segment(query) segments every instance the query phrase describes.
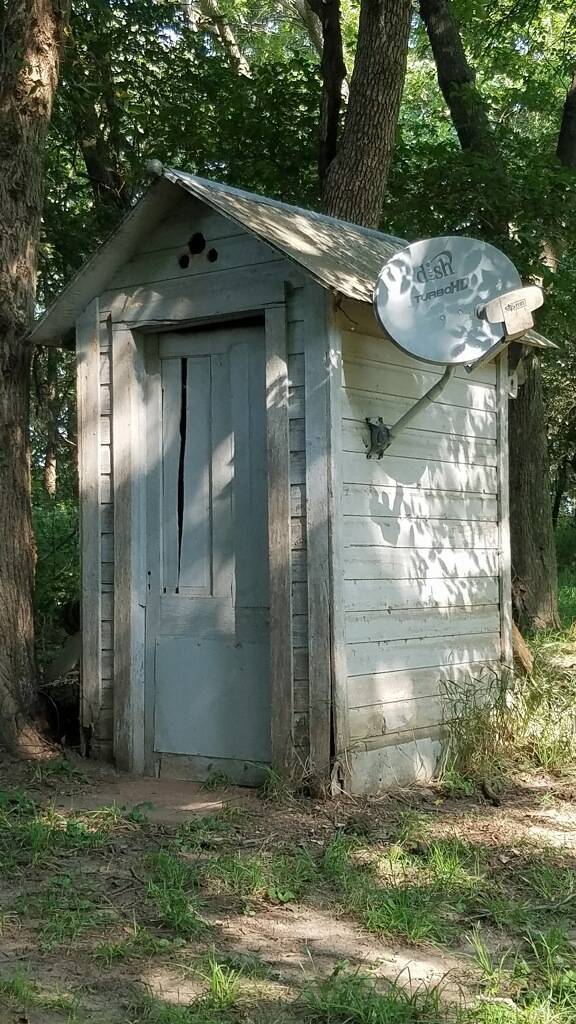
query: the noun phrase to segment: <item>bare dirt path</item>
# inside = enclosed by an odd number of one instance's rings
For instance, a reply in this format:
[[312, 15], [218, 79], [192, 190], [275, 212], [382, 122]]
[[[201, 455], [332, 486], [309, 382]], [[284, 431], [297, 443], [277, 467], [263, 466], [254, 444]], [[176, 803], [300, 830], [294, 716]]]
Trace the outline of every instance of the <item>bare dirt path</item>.
[[[237, 968], [243, 984], [253, 988], [253, 1010], [246, 1020], [295, 1020], [281, 1011], [310, 979], [328, 976], [341, 963], [416, 987], [441, 983], [449, 999], [461, 993], [467, 1000], [475, 990], [476, 976], [468, 940], [410, 941], [378, 929], [369, 928], [362, 903], [340, 894], [338, 881], [329, 889], [309, 878], [293, 885], [289, 877], [321, 859], [336, 837], [358, 837], [358, 857], [372, 857], [374, 850], [405, 850], [414, 859], [423, 843], [461, 843], [480, 851], [492, 869], [510, 877], [532, 868], [530, 858], [546, 853], [559, 871], [576, 865], [576, 786], [543, 778], [522, 779], [496, 808], [479, 798], [454, 800], [431, 788], [376, 802], [290, 800], [266, 801], [251, 791], [236, 789], [210, 791], [189, 783], [128, 777], [105, 766], [68, 762], [57, 770], [27, 766], [6, 759], [0, 763], [0, 787], [3, 797], [0, 897], [0, 1022], [40, 1024], [69, 1020], [98, 1024], [172, 1020], [140, 1002], [148, 997], [155, 1006], [186, 1006], [205, 990], [206, 957], [215, 956]], [[205, 872], [210, 880], [200, 902], [198, 935], [179, 917], [185, 885], [174, 868]], [[266, 872], [281, 873], [270, 882]], [[31, 982], [35, 995], [24, 989]]]

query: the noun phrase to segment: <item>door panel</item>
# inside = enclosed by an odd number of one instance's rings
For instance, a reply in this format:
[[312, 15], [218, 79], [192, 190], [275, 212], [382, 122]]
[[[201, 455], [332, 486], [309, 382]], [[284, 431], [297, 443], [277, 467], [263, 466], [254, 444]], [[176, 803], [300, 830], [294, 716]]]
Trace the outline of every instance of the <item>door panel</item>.
[[161, 752], [235, 760], [270, 761], [270, 719], [265, 364], [263, 329], [250, 327], [180, 335], [178, 346], [159, 343], [161, 402], [161, 500], [148, 503], [150, 552], [159, 551], [159, 566], [149, 568], [149, 599], [147, 613], [147, 646], [154, 651], [154, 750]]

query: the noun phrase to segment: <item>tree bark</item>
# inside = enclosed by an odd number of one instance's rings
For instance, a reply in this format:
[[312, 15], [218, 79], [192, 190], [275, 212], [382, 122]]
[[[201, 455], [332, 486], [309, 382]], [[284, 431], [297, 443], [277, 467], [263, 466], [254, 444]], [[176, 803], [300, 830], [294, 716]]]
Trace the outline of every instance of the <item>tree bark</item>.
[[451, 115], [452, 121], [463, 150], [474, 150], [484, 155], [491, 154], [496, 160], [500, 158], [485, 105], [476, 85], [476, 73], [467, 60], [456, 15], [450, 0], [420, 0], [420, 13], [426, 29], [435, 61], [439, 86]]
[[478, 185], [482, 193], [482, 200], [477, 216], [479, 229], [495, 241], [508, 238], [510, 217], [506, 202], [502, 205], [498, 200], [509, 195], [504, 164], [483, 98], [476, 85], [476, 73], [468, 62], [462, 40], [459, 23], [451, 0], [420, 0], [420, 14], [425, 26], [435, 61], [439, 86], [451, 116], [462, 150], [475, 153], [485, 161], [485, 182]]
[[556, 561], [550, 495], [546, 425], [541, 377], [537, 358], [533, 356], [525, 359], [525, 381], [520, 386], [517, 399], [509, 403], [510, 431], [510, 493], [513, 512], [511, 516], [512, 588], [515, 617], [521, 631], [560, 628], [556, 594]]
[[0, 53], [0, 237], [0, 735], [9, 748], [25, 756], [41, 755], [49, 750], [31, 723], [36, 707], [36, 671], [34, 649], [33, 591], [35, 554], [30, 505], [29, 400], [30, 345], [25, 340], [33, 314], [36, 277], [36, 255], [40, 232], [43, 146], [49, 125], [58, 76], [59, 54], [66, 14], [61, 4], [47, 0], [13, 0], [0, 15], [2, 46]]
[[338, 151], [330, 165], [326, 177], [323, 199], [326, 213], [371, 227], [378, 227], [393, 150], [406, 69], [411, 9], [410, 0], [362, 0], [355, 63], [351, 80], [347, 114]]
[[563, 110], [557, 146], [557, 155], [563, 165], [568, 168], [576, 169], [576, 71], [575, 71], [569, 88], [567, 92]]
[[322, 56], [321, 61], [322, 93], [319, 140], [318, 168], [320, 183], [323, 184], [329, 167], [337, 152], [340, 114], [343, 96], [343, 86], [347, 74], [343, 53], [343, 44], [341, 28], [340, 0], [308, 0], [310, 6], [320, 21], [322, 29]]
[[[557, 605], [557, 574], [550, 499], [550, 482], [545, 412], [539, 363], [534, 360], [527, 369], [527, 381], [519, 388], [517, 398], [509, 402], [509, 437], [511, 554], [515, 579], [513, 598], [515, 616], [522, 629], [556, 628], [559, 623]], [[451, 0], [420, 0], [420, 10], [436, 63], [438, 80], [462, 147], [486, 157], [489, 176], [487, 186], [491, 192], [504, 197], [504, 202], [494, 210], [488, 210], [481, 226], [491, 241], [507, 240], [509, 220], [505, 197], [509, 194], [503, 160], [482, 98], [475, 84], [475, 74], [467, 61], [458, 24]]]

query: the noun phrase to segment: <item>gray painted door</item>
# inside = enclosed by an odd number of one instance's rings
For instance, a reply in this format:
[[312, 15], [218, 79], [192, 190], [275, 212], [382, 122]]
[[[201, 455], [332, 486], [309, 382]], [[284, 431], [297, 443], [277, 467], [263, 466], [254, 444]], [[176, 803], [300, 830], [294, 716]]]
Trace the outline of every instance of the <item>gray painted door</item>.
[[198, 778], [216, 765], [233, 777], [242, 773], [242, 762], [270, 762], [270, 689], [269, 672], [265, 357], [263, 328], [249, 327], [160, 336], [156, 377], [161, 393], [158, 417], [161, 427], [161, 447], [156, 448], [161, 462], [157, 500], [149, 503], [147, 520], [152, 566], [156, 550], [158, 572], [149, 571], [149, 603], [147, 648], [154, 651], [154, 751], [194, 756], [188, 762], [199, 765]]

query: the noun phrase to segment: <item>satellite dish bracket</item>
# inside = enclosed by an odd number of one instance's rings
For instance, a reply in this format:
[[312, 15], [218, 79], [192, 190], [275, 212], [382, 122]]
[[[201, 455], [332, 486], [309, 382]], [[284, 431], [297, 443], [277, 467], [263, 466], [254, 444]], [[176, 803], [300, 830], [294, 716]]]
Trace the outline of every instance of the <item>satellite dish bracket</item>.
[[370, 444], [367, 455], [369, 459], [376, 455], [380, 460], [384, 453], [399, 434], [403, 432], [417, 415], [431, 404], [443, 391], [456, 371], [456, 365], [448, 365], [440, 379], [391, 427], [385, 426], [381, 417], [376, 420], [365, 418], [370, 430]]

